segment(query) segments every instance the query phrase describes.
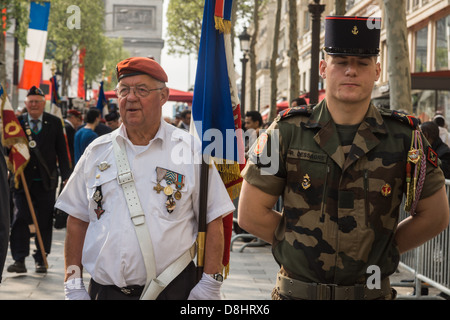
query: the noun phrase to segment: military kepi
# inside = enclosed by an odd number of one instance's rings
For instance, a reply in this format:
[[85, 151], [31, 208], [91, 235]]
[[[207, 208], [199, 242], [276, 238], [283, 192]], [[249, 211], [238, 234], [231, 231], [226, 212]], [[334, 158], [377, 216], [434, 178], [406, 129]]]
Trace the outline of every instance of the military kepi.
[[118, 81], [125, 77], [130, 76], [145, 74], [149, 75], [153, 78], [162, 82], [168, 82], [168, 78], [167, 75], [163, 69], [154, 59], [145, 57], [132, 57], [124, 60], [120, 62], [116, 65], [116, 74]]
[[379, 54], [379, 49], [381, 22], [381, 18], [373, 17], [337, 16], [327, 16], [325, 19], [325, 40], [324, 49], [328, 54], [333, 55], [369, 56], [375, 56]]
[[30, 88], [27, 94], [27, 96], [33, 95], [37, 95], [45, 97], [45, 95], [41, 89], [35, 86], [34, 86]]

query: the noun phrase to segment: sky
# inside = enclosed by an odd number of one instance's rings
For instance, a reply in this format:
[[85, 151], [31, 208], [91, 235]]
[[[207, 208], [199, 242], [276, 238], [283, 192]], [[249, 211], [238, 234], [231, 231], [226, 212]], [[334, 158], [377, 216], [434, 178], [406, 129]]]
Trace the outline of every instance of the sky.
[[[167, 54], [168, 49], [166, 43], [161, 54], [161, 64], [168, 76], [168, 80], [167, 87], [184, 91], [188, 91], [189, 88], [194, 85], [196, 69], [196, 59], [195, 55], [185, 56], [173, 56]], [[170, 0], [164, 0], [163, 5], [163, 39], [166, 39], [167, 22], [166, 17], [167, 8]], [[175, 103], [173, 102], [167, 102], [163, 109], [163, 116], [173, 116], [172, 108]]]

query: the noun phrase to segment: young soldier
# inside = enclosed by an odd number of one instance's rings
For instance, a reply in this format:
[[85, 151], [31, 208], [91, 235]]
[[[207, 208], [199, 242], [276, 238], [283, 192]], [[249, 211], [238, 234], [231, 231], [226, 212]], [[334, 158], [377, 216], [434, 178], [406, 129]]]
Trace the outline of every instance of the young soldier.
[[[439, 233], [447, 226], [449, 210], [444, 184], [444, 177], [427, 142], [418, 129], [418, 120], [391, 110], [380, 110], [371, 105], [371, 92], [380, 75], [380, 64], [376, 61], [379, 50], [380, 29], [375, 27], [381, 23], [380, 19], [332, 16], [326, 18], [325, 59], [320, 62], [320, 73], [327, 81], [326, 98], [316, 106], [292, 108], [280, 115], [250, 152], [249, 161], [243, 173], [245, 179], [240, 197], [238, 221], [241, 227], [273, 245], [273, 255], [281, 267], [272, 299], [393, 299], [396, 293], [390, 287], [389, 277], [397, 268], [400, 254], [418, 246]], [[398, 224], [400, 206], [406, 193], [406, 208], [412, 216]], [[372, 272], [378, 269], [379, 281], [375, 286], [367, 286], [367, 281]], [[280, 195], [283, 197], [284, 208], [282, 214], [272, 210]], [[279, 167], [274, 174], [267, 174], [271, 162], [279, 161]], [[275, 155], [266, 152], [278, 143], [279, 147]]]

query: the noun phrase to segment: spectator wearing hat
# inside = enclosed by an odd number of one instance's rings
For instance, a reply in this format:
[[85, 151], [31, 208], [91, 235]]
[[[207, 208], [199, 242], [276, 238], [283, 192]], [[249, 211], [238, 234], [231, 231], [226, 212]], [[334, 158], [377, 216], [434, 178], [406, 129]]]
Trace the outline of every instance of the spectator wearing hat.
[[72, 170], [75, 164], [74, 151], [74, 137], [77, 130], [81, 125], [83, 123], [82, 116], [80, 112], [74, 109], [71, 109], [67, 111], [67, 116], [65, 120], [64, 120], [66, 132], [67, 139], [69, 147], [72, 164]]
[[[50, 254], [51, 248], [53, 214], [59, 173], [64, 184], [70, 175], [70, 167], [62, 124], [59, 118], [44, 111], [45, 105], [45, 97], [43, 91], [34, 86], [28, 92], [25, 102], [27, 113], [22, 114], [18, 119], [29, 141], [30, 153], [30, 159], [25, 169], [24, 173], [36, 216], [46, 254]], [[13, 190], [14, 211], [10, 237], [10, 244], [12, 256], [14, 263], [7, 268], [8, 272], [26, 273], [25, 258], [29, 255], [30, 245], [30, 231], [29, 226], [33, 223], [22, 183], [21, 185]], [[36, 240], [36, 249], [33, 255], [36, 273], [47, 273], [37, 239]]]
[[106, 124], [109, 127], [113, 130], [117, 129], [120, 125], [120, 118], [117, 112], [113, 111], [105, 116]]
[[[326, 98], [316, 105], [292, 108], [281, 114], [259, 138], [250, 152], [247, 164], [242, 174], [244, 179], [239, 201], [238, 224], [250, 233], [274, 245], [272, 251], [276, 260], [281, 265], [272, 295], [272, 299], [340, 300], [383, 300], [395, 298], [396, 294], [390, 286], [389, 276], [396, 271], [401, 254], [420, 245], [443, 231], [448, 225], [449, 208], [444, 183], [444, 175], [419, 128], [417, 119], [392, 110], [376, 108], [371, 102], [372, 90], [381, 73], [381, 66], [378, 61], [381, 19], [376, 17], [330, 16], [325, 18], [324, 59], [320, 60], [319, 71], [326, 84]], [[411, 215], [399, 223], [399, 212], [405, 192], [405, 209]], [[282, 213], [272, 210], [281, 195], [284, 207]], [[428, 155], [418, 162], [417, 154]], [[375, 273], [377, 286], [372, 282]]]
[[[220, 299], [222, 261], [224, 246], [222, 217], [234, 211], [234, 207], [214, 165], [209, 167], [209, 183], [207, 187], [207, 201], [204, 273], [198, 283], [193, 257], [198, 227], [198, 205], [200, 197], [200, 164], [193, 159], [201, 156], [197, 142], [190, 134], [162, 120], [162, 107], [169, 99], [169, 89], [165, 86], [168, 79], [164, 69], [154, 60], [143, 57], [132, 57], [119, 62], [116, 67], [118, 83], [116, 90], [122, 125], [111, 133], [100, 137], [89, 145], [80, 159], [70, 180], [57, 200], [56, 207], [68, 213], [65, 259], [66, 271], [65, 294], [67, 299]], [[81, 272], [84, 268], [91, 276], [88, 294], [84, 286]], [[174, 150], [183, 150], [184, 158], [180, 159]], [[76, 279], [72, 273], [76, 267]]]

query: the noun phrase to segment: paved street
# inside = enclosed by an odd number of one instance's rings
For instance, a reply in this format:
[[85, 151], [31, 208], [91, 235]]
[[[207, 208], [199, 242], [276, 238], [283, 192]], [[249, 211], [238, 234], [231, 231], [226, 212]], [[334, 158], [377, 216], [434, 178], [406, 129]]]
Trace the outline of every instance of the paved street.
[[[266, 245], [251, 247], [247, 247], [240, 252], [241, 247], [246, 244], [239, 239], [234, 242], [231, 254], [230, 274], [224, 282], [222, 289], [222, 296], [224, 300], [270, 300], [272, 290], [275, 284], [275, 277], [278, 267], [271, 254], [270, 246]], [[9, 252], [3, 275], [3, 279], [0, 289], [0, 300], [64, 300], [63, 285], [64, 263], [63, 252], [65, 230], [54, 230], [52, 252], [48, 257], [49, 268], [47, 274], [35, 274], [33, 257], [28, 257], [26, 261], [27, 273], [22, 274], [8, 273], [5, 268], [13, 262]], [[399, 283], [403, 279], [413, 279], [413, 275], [404, 271], [395, 274], [391, 279], [391, 283]], [[410, 287], [396, 287], [399, 294], [408, 297], [414, 289]], [[89, 275], [85, 273], [85, 286], [89, 281]], [[438, 293], [432, 288], [429, 295]]]

